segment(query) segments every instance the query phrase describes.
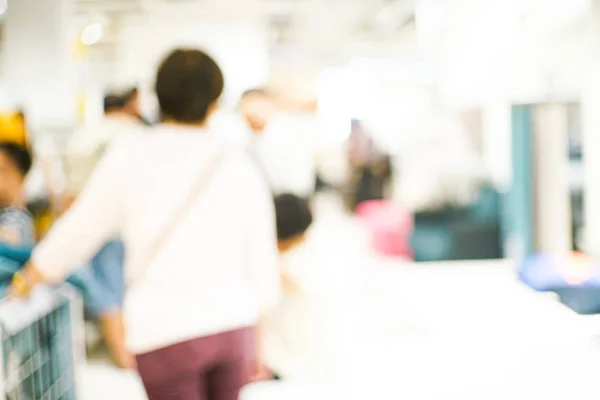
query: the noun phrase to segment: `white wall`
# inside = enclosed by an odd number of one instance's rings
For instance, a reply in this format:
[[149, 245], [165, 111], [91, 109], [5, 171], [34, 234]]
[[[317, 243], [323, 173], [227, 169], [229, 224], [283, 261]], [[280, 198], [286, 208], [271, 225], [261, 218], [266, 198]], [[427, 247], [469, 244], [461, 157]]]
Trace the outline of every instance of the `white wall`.
[[389, 59], [356, 59], [343, 67], [326, 69], [320, 76], [319, 89], [319, 110], [323, 132], [331, 141], [340, 143], [346, 139], [350, 131], [350, 118], [363, 120], [379, 145], [391, 152], [398, 152], [406, 138], [418, 130], [417, 124], [423, 117], [423, 113], [430, 108], [432, 78], [429, 65], [412, 60], [388, 58]]
[[436, 48], [432, 56], [436, 62], [439, 81], [439, 97], [442, 102], [455, 108], [482, 107], [484, 114], [484, 149], [487, 166], [494, 181], [505, 187], [511, 180], [510, 104], [530, 102], [570, 101], [579, 99], [584, 84], [585, 70], [598, 51], [591, 37], [595, 20], [582, 12], [586, 6], [585, 0], [554, 0], [550, 3], [538, 0], [450, 0], [440, 3], [443, 9], [441, 27]]
[[482, 104], [491, 95], [507, 95], [514, 101], [546, 100], [551, 97], [570, 97], [579, 93], [582, 84], [581, 76], [593, 50], [590, 38], [590, 28], [594, 23], [580, 16], [564, 25], [551, 24], [551, 15], [542, 12], [549, 6], [536, 0], [506, 0], [501, 2], [490, 0], [451, 0], [445, 6], [439, 49], [441, 95], [446, 102], [458, 105]]
[[535, 250], [542, 252], [557, 252], [564, 254], [572, 250], [571, 227], [571, 211], [569, 170], [564, 166], [568, 165], [568, 152], [567, 109], [562, 105], [551, 104], [537, 107], [533, 114], [533, 139], [535, 144], [534, 173], [535, 178], [533, 182], [535, 205], [533, 209], [533, 218], [535, 237]]
[[149, 87], [153, 85], [155, 72], [159, 62], [169, 51], [177, 47], [192, 47], [204, 49], [215, 58], [220, 65], [225, 75], [226, 83], [224, 102], [230, 104], [236, 102], [242, 91], [265, 83], [268, 77], [269, 69], [268, 44], [265, 32], [259, 25], [248, 23], [244, 24], [228, 23], [205, 23], [201, 21], [189, 22], [157, 17], [152, 17], [140, 23], [132, 23], [123, 27], [118, 42], [115, 80], [122, 83], [131, 82], [139, 82], [144, 86]]
[[483, 116], [483, 153], [484, 167], [489, 178], [499, 188], [505, 190], [509, 188], [512, 181], [512, 168], [511, 111], [510, 102], [507, 97], [491, 96], [482, 104]]
[[69, 28], [72, 8], [72, 0], [19, 0], [10, 2], [3, 26], [2, 82], [5, 90], [5, 105], [25, 106], [31, 120], [39, 125], [72, 122], [76, 116], [76, 98], [78, 78], [74, 52], [74, 39]]
[[[584, 209], [586, 220], [584, 243], [585, 251], [595, 257], [600, 255], [600, 181], [597, 177], [600, 170], [600, 77], [600, 57], [596, 55], [595, 60], [588, 65], [588, 70], [583, 77], [584, 81], [582, 98], [583, 130], [583, 158], [585, 163], [584, 180], [585, 195], [584, 202]], [[600, 23], [594, 25], [592, 42], [596, 47], [600, 46]], [[600, 20], [600, 5], [595, 8], [594, 16], [596, 21]]]

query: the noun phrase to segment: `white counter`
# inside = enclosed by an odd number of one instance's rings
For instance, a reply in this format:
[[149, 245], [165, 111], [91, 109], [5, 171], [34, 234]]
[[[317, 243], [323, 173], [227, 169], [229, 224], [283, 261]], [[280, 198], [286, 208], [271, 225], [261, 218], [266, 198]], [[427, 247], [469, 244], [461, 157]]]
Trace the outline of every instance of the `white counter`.
[[[287, 383], [262, 384], [248, 389], [241, 400], [328, 400], [335, 399], [412, 400], [447, 399], [476, 400], [489, 399], [534, 400], [559, 399], [596, 400], [600, 395], [600, 385], [596, 384], [600, 375], [600, 350], [594, 340], [600, 331], [600, 318], [578, 316], [560, 304], [550, 295], [531, 292], [517, 281], [513, 263], [506, 261], [463, 262], [420, 264], [405, 263], [383, 259], [370, 252], [358, 224], [336, 212], [330, 212], [316, 224], [308, 246], [308, 264], [300, 273], [309, 290], [305, 300], [314, 314], [312, 318], [302, 318], [297, 322], [311, 332], [314, 352], [295, 363], [295, 376]], [[121, 375], [127, 396], [114, 399], [137, 400], [132, 391], [140, 392], [139, 382], [134, 377], [103, 370], [105, 379], [115, 380]], [[87, 374], [86, 386], [92, 388], [102, 374], [97, 371]], [[97, 399], [90, 393], [89, 400]]]

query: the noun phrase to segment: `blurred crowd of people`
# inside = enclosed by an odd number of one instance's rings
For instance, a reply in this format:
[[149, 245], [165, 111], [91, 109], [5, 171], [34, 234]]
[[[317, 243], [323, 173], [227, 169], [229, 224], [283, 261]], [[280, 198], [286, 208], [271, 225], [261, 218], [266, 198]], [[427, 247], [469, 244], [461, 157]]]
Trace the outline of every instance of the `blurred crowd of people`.
[[[119, 367], [138, 369], [150, 399], [195, 399], [234, 400], [248, 379], [285, 378], [286, 372], [262, 337], [277, 333], [281, 292], [297, 291], [297, 282], [282, 269], [278, 258], [300, 246], [313, 220], [311, 199], [318, 190], [330, 189], [343, 195], [349, 212], [365, 201], [391, 198], [396, 179], [394, 158], [379, 147], [360, 120], [353, 120], [346, 147], [347, 183], [328, 182], [318, 172], [318, 130], [312, 119], [281, 102], [272, 90], [253, 88], [241, 94], [238, 111], [244, 122], [242, 146], [234, 146], [222, 139], [232, 134], [213, 121], [224, 86], [224, 75], [211, 57], [199, 50], [178, 49], [169, 54], [157, 69], [155, 89], [161, 115], [156, 123], [146, 120], [139, 111], [139, 91], [135, 88], [105, 95], [103, 122], [85, 125], [68, 140], [61, 162], [66, 182], [59, 196], [48, 192], [46, 203], [28, 202], [24, 194], [27, 174], [37, 165], [23, 112], [7, 117], [0, 125], [0, 244], [31, 252], [28, 263], [14, 272], [9, 291], [26, 297], [38, 283], [57, 284], [66, 279], [83, 291], [87, 318], [97, 322], [112, 359]], [[34, 224], [33, 216], [46, 220], [52, 212], [57, 217], [49, 231]]]
[[47, 204], [58, 216], [51, 229], [36, 237], [33, 219], [24, 196], [26, 177], [34, 164], [24, 120], [19, 134], [7, 129], [0, 141], [0, 238], [2, 245], [32, 251], [28, 263], [14, 273], [9, 292], [26, 297], [38, 283], [57, 284], [66, 279], [82, 289], [88, 317], [97, 320], [113, 360], [122, 368], [135, 368], [140, 373], [150, 399], [182, 398], [236, 399], [240, 388], [251, 379], [269, 379], [285, 372], [277, 371], [263, 342], [263, 329], [277, 329], [276, 321], [265, 322], [278, 304], [281, 290], [294, 290], [294, 280], [280, 271], [278, 257], [300, 245], [313, 220], [309, 200], [315, 190], [315, 168], [306, 134], [297, 128], [293, 116], [281, 108], [266, 89], [254, 89], [243, 94], [239, 106], [252, 134], [247, 149], [225, 145], [217, 128], [210, 128], [210, 116], [216, 111], [225, 81], [218, 65], [202, 51], [180, 49], [167, 56], [156, 73], [156, 92], [160, 108], [160, 121], [153, 125], [140, 116], [137, 89], [105, 96], [103, 123], [86, 126], [69, 140], [63, 162], [66, 184], [59, 200]]

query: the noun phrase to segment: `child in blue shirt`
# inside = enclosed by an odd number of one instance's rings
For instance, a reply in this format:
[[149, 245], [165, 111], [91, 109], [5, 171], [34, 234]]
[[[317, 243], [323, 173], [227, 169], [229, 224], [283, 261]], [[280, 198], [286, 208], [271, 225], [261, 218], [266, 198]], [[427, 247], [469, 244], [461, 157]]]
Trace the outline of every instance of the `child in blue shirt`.
[[23, 189], [26, 177], [32, 166], [32, 160], [31, 153], [27, 150], [15, 144], [4, 142], [0, 142], [0, 241], [8, 244], [17, 245], [33, 245], [35, 238], [35, 229], [32, 217], [25, 207], [25, 200], [23, 194]]
[[[122, 320], [120, 311], [124, 284], [122, 275], [123, 249], [121, 242], [115, 241], [105, 245], [91, 262], [93, 268], [81, 268], [66, 280], [82, 292], [86, 310], [93, 318], [98, 319], [104, 337], [108, 345], [111, 356], [120, 367], [133, 367], [133, 358], [124, 348]], [[12, 143], [0, 142], [0, 244], [9, 245], [17, 249], [27, 249], [33, 247], [35, 240], [35, 230], [33, 218], [26, 208], [23, 192], [26, 177], [32, 166], [32, 156], [30, 151]], [[12, 274], [20, 267], [19, 263], [5, 261], [2, 266], [2, 274]], [[8, 284], [4, 285], [0, 284], [0, 290]], [[112, 265], [106, 268], [107, 263]], [[97, 264], [102, 264], [96, 269]]]

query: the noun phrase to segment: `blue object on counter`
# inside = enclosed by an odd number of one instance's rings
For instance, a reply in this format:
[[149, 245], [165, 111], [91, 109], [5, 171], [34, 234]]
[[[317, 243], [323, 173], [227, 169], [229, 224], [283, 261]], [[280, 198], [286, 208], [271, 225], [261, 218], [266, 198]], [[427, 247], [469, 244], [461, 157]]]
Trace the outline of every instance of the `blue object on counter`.
[[555, 291], [559, 296], [562, 303], [580, 315], [593, 315], [600, 314], [600, 288], [596, 287], [566, 287], [557, 289]]
[[519, 269], [519, 277], [521, 281], [536, 291], [552, 291], [556, 288], [566, 286], [565, 278], [558, 273], [556, 257], [548, 254], [534, 254], [525, 258]]
[[[586, 261], [583, 255], [576, 256], [572, 255], [561, 256], [540, 253], [532, 255], [526, 258], [519, 269], [519, 277], [522, 282], [537, 291], [551, 291], [558, 294], [562, 303], [579, 314], [584, 315], [600, 314], [600, 266], [593, 265], [591, 259]], [[578, 283], [570, 283], [564, 273], [571, 268], [579, 268], [584, 265], [586, 277], [578, 280]]]
[[[568, 264], [574, 263], [572, 262], [578, 260], [580, 264], [582, 256], [566, 255], [562, 257], [555, 255], [543, 253], [539, 253], [527, 256], [519, 269], [519, 277], [525, 284], [538, 291], [556, 291], [556, 289], [572, 287], [583, 288], [595, 288], [600, 290], [600, 266], [595, 266], [590, 272], [589, 276], [579, 284], [572, 284], [568, 282], [564, 272], [571, 268]], [[560, 266], [564, 267], [561, 272]]]

